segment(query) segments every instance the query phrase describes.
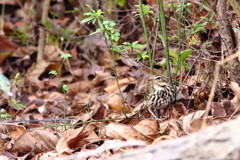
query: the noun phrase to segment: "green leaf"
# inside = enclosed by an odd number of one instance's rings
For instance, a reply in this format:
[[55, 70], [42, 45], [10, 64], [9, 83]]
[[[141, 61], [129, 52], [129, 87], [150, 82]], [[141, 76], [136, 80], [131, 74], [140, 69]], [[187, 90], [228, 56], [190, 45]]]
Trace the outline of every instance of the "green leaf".
[[63, 85], [62, 87], [63, 91], [67, 92], [69, 89], [68, 85]]
[[72, 57], [71, 54], [68, 53], [66, 54], [61, 55], [61, 59], [62, 58], [66, 59]]
[[180, 53], [182, 61], [183, 62], [190, 56], [188, 55], [192, 55], [192, 49], [189, 49], [185, 50], [181, 52]]
[[109, 26], [113, 27], [117, 24], [115, 22], [111, 21], [109, 22]]
[[192, 11], [190, 9], [186, 8], [186, 10], [189, 14], [193, 15]]
[[88, 23], [92, 22], [95, 18], [93, 17], [90, 17], [86, 18], [81, 21], [81, 24], [83, 24], [87, 22]]
[[83, 14], [87, 16], [89, 16], [94, 14], [91, 12], [87, 12]]
[[56, 70], [53, 70], [49, 72], [49, 74], [56, 75], [57, 75], [57, 74]]
[[102, 31], [104, 30], [104, 29], [103, 25], [100, 19], [98, 19], [98, 24]]
[[115, 42], [119, 42], [118, 41], [120, 37], [120, 33], [117, 32], [111, 36], [112, 40], [114, 40]]
[[128, 46], [132, 44], [128, 42], [124, 42], [121, 44], [125, 45], [129, 45]]
[[20, 73], [17, 73], [14, 78], [16, 81], [20, 75]]
[[11, 115], [7, 113], [0, 113], [0, 117], [3, 118], [11, 117]]
[[98, 34], [96, 33], [102, 32], [102, 29], [101, 28], [97, 28], [95, 32], [93, 32], [90, 34], [88, 35]]
[[122, 7], [123, 7], [126, 2], [126, 0], [114, 0], [116, 4]]
[[171, 51], [169, 51], [169, 55], [177, 59], [178, 57], [178, 56], [175, 52]]

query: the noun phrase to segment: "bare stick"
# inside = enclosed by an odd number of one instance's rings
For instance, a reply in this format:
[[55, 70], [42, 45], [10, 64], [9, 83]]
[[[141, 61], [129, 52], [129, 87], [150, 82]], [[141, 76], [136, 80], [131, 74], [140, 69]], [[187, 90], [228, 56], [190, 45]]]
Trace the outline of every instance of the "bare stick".
[[[37, 60], [38, 62], [43, 60], [44, 51], [45, 41], [45, 30], [44, 30], [40, 28], [40, 32], [38, 44], [38, 51]], [[41, 22], [44, 25], [46, 22], [48, 17], [48, 13], [50, 4], [50, 0], [45, 0], [43, 4], [43, 10]]]
[[211, 104], [214, 96], [214, 92], [215, 92], [218, 79], [219, 75], [220, 66], [228, 62], [229, 61], [233, 60], [235, 58], [240, 56], [240, 51], [238, 51], [238, 52], [220, 61], [216, 64], [216, 68], [214, 74], [215, 77], [214, 78], [213, 84], [211, 89], [207, 104], [205, 111], [204, 118], [203, 116], [203, 121], [201, 127], [202, 129], [206, 127], [207, 117], [211, 108]]

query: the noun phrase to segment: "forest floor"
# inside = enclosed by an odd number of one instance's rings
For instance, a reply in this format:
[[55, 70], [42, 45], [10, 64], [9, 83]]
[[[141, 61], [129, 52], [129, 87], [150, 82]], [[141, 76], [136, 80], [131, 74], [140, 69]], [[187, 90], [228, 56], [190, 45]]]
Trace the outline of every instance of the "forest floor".
[[[124, 0], [74, 1], [52, 1], [47, 11], [47, 0], [42, 2], [34, 1], [8, 0], [10, 1], [0, 1], [0, 7], [2, 11], [0, 31], [0, 110], [0, 159], [29, 159], [34, 158], [43, 160], [63, 157], [78, 154], [77, 159], [99, 159], [147, 145], [159, 144], [167, 140], [179, 138], [201, 130], [207, 127], [234, 119], [239, 115], [239, 85], [231, 78], [230, 62], [240, 54], [233, 50], [228, 54], [224, 54], [224, 40], [220, 30], [221, 24], [217, 18], [219, 13], [216, 2], [210, 1], [203, 3], [193, 1], [186, 3], [181, 3], [164, 1], [164, 7], [168, 40], [169, 59], [165, 58], [162, 31], [158, 13], [158, 5], [156, 1], [146, 1], [143, 6], [150, 6], [145, 8], [144, 15], [149, 44], [144, 31], [138, 1]], [[146, 107], [141, 109], [144, 99], [144, 93], [149, 84], [148, 80], [151, 75], [151, 62], [150, 57], [153, 55], [153, 73], [166, 77], [170, 74], [166, 71], [167, 61], [170, 62], [171, 79], [178, 90], [181, 97], [162, 110], [160, 118], [156, 119], [151, 115]], [[86, 4], [90, 5], [92, 9], [102, 11], [104, 29], [110, 27], [111, 32], [100, 30], [95, 34], [91, 34], [101, 27], [99, 20], [94, 23], [87, 23], [93, 19], [87, 19], [91, 10]], [[234, 10], [228, 8], [228, 18], [233, 34], [237, 33], [238, 29], [234, 23], [237, 19]], [[46, 11], [47, 19], [42, 19], [42, 14]], [[148, 53], [148, 45], [152, 54]]]

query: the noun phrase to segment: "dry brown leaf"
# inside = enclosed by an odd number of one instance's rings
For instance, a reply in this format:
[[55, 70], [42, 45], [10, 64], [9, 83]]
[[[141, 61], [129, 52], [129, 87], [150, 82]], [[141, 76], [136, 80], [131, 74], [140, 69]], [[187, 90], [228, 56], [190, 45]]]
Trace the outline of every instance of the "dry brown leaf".
[[132, 127], [130, 126], [118, 123], [111, 123], [106, 126], [106, 134], [108, 138], [114, 139], [127, 140], [125, 141], [138, 140], [143, 141], [149, 143], [153, 142], [151, 141], [153, 140], [144, 135]]
[[223, 100], [223, 106], [227, 114], [227, 116], [233, 115], [231, 114], [236, 110], [234, 106], [230, 100]]
[[0, 127], [1, 128], [0, 133], [4, 134], [7, 133], [11, 136], [11, 138], [15, 140], [25, 133], [26, 131], [25, 127], [21, 126], [22, 125], [12, 124], [1, 124]]
[[57, 51], [55, 46], [53, 45], [46, 45], [45, 47], [45, 51], [47, 52], [44, 53], [47, 58], [47, 61], [52, 62], [61, 62], [62, 60], [62, 58], [58, 55], [61, 54]]
[[174, 104], [172, 108], [173, 108], [171, 113], [173, 116], [173, 117], [177, 118], [177, 119], [185, 114], [187, 110], [185, 106], [182, 102], [177, 102], [179, 103]]
[[26, 131], [25, 127], [16, 125], [13, 126], [12, 124], [10, 128], [8, 126], [8, 133], [10, 133], [11, 137], [16, 140], [17, 139], [26, 132]]
[[44, 72], [48, 73], [53, 70], [55, 70], [56, 71], [58, 76], [61, 76], [61, 63], [50, 63], [46, 68]]
[[[197, 122], [199, 122], [199, 119], [201, 119], [205, 112], [205, 110], [197, 110], [199, 111], [192, 112], [188, 114], [183, 116], [180, 118], [182, 121], [182, 129], [183, 129], [185, 133], [189, 134], [193, 132], [195, 132], [201, 129], [202, 128], [198, 128], [201, 126], [196, 125], [196, 121]], [[194, 127], [193, 125], [192, 127], [193, 121], [195, 124]], [[196, 127], [197, 126], [199, 127]], [[197, 128], [194, 128], [195, 127]], [[194, 121], [195, 120], [195, 122]]]
[[[74, 150], [78, 149], [83, 146], [87, 144], [95, 142], [101, 140], [97, 134], [95, 132], [98, 128], [99, 133], [101, 133], [101, 129], [103, 128], [100, 124], [99, 122], [99, 125], [96, 125], [97, 123], [93, 124], [90, 124], [84, 127], [83, 127], [76, 129], [70, 129], [63, 133], [62, 137], [58, 142], [56, 148], [57, 151], [59, 155], [64, 155], [72, 153]], [[102, 135], [100, 134], [100, 136], [104, 136]], [[103, 133], [104, 135], [106, 134], [104, 133]], [[99, 127], [100, 126], [102, 127]]]
[[95, 87], [100, 85], [101, 84], [103, 83], [101, 82], [107, 81], [113, 78], [109, 72], [101, 71], [95, 71], [95, 76], [93, 80], [92, 81], [92, 85], [95, 86]]
[[25, 153], [29, 152], [33, 151], [31, 152], [39, 153], [53, 150], [55, 147], [57, 143], [57, 137], [51, 132], [45, 129], [46, 130], [37, 130], [29, 131], [25, 133], [16, 140], [12, 148], [11, 149], [12, 152], [18, 152], [20, 151]]
[[8, 38], [2, 35], [0, 35], [0, 64], [2, 64], [8, 56], [10, 56], [18, 47], [17, 45], [8, 40]]
[[231, 82], [230, 84], [230, 88], [232, 89], [235, 94], [235, 96], [231, 101], [232, 104], [237, 107], [240, 105], [240, 96], [239, 98], [240, 93], [240, 89], [239, 85], [235, 82]]
[[37, 48], [34, 46], [26, 46], [22, 47], [19, 47], [16, 51], [15, 50], [11, 56], [12, 57], [14, 57], [23, 58], [23, 57], [32, 55], [33, 53], [37, 51]]
[[83, 72], [84, 71], [80, 68], [72, 70], [72, 74], [75, 76], [80, 76], [78, 77], [82, 76]]
[[164, 136], [161, 136], [154, 140], [152, 144], [154, 145], [161, 144], [163, 141], [175, 139], [171, 136], [167, 135], [162, 135]]
[[120, 77], [127, 75], [127, 74], [130, 69], [130, 67], [128, 66], [123, 66], [125, 65], [121, 66], [117, 66], [117, 75]]
[[113, 64], [111, 52], [108, 50], [104, 52], [102, 56], [99, 57], [98, 61], [99, 65], [100, 65], [106, 68], [110, 68], [113, 67]]
[[[168, 135], [175, 138], [182, 134], [182, 129], [180, 125], [178, 120], [173, 118], [171, 118], [168, 122], [168, 133], [169, 131]], [[160, 126], [161, 128], [161, 123]]]
[[[119, 112], [117, 113], [122, 113], [124, 108], [123, 107], [122, 101], [121, 97], [117, 94], [109, 94], [111, 95], [107, 95], [99, 97], [99, 100], [103, 103], [107, 105], [114, 111]], [[126, 110], [124, 111], [128, 112], [132, 111], [132, 108], [126, 104], [125, 103]]]
[[88, 81], [77, 81], [79, 82], [72, 83], [68, 85], [69, 89], [69, 92], [73, 94], [75, 93], [82, 92], [87, 92], [93, 87], [91, 81], [90, 82]]
[[[104, 89], [106, 92], [110, 94], [111, 93], [116, 92], [114, 91], [118, 90], [118, 88], [116, 80], [114, 80], [112, 84], [108, 86]], [[128, 78], [120, 79], [119, 82], [120, 86], [123, 86], [129, 84], [130, 82], [133, 83], [136, 81], [135, 78], [132, 77]]]
[[194, 95], [194, 106], [196, 109], [201, 110], [205, 109], [206, 105], [205, 101], [207, 100], [203, 99], [203, 98], [200, 94], [198, 95]]
[[65, 110], [67, 114], [70, 112], [70, 108], [68, 106], [66, 107], [64, 103], [64, 95], [61, 93], [57, 92], [53, 91], [55, 92], [48, 92], [47, 96], [46, 94], [44, 98], [45, 99], [47, 99], [45, 105], [42, 106], [38, 108], [38, 111], [43, 114], [44, 117], [51, 118], [55, 118], [60, 116], [63, 115], [64, 111], [65, 108], [67, 110]]
[[146, 136], [150, 136], [150, 137], [154, 138], [159, 135], [159, 123], [155, 120], [147, 119], [145, 119], [141, 121], [136, 125], [135, 124], [134, 128], [141, 133]]
[[[68, 144], [69, 141], [74, 140], [72, 143], [75, 141], [75, 144], [78, 139], [79, 141], [81, 137], [82, 139], [81, 135], [83, 135], [83, 127], [80, 128], [76, 129], [70, 129], [64, 132], [62, 136], [57, 143], [56, 148], [56, 152], [57, 150], [58, 155], [64, 155], [72, 153], [74, 150], [74, 148], [70, 148], [70, 146]], [[86, 136], [85, 134], [84, 136]]]
[[224, 117], [227, 115], [225, 110], [220, 102], [212, 102], [211, 107], [211, 111], [213, 118]]
[[43, 88], [43, 84], [42, 83], [39, 79], [39, 76], [44, 72], [47, 67], [48, 67], [49, 63], [44, 61], [40, 61], [37, 63], [33, 64], [29, 70], [28, 71], [25, 77], [27, 82], [29, 82], [36, 85], [40, 88]]

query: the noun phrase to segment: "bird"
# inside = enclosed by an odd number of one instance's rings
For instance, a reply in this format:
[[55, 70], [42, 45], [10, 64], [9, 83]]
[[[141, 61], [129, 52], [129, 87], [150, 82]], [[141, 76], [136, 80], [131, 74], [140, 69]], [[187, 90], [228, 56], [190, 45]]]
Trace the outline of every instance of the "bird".
[[146, 91], [144, 94], [144, 100], [143, 105], [144, 107], [148, 107], [149, 112], [154, 116], [154, 118], [158, 119], [156, 115], [152, 112], [152, 109], [156, 110], [157, 108], [158, 110], [166, 108], [169, 104], [173, 102], [175, 98], [175, 87], [169, 83], [167, 81], [162, 75], [154, 75], [147, 81], [149, 81]]

